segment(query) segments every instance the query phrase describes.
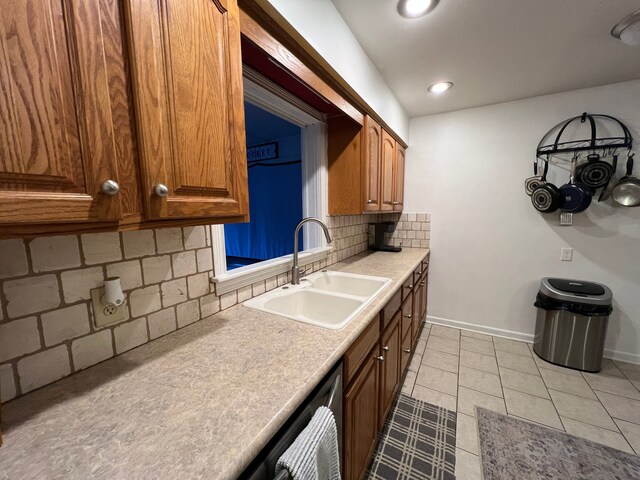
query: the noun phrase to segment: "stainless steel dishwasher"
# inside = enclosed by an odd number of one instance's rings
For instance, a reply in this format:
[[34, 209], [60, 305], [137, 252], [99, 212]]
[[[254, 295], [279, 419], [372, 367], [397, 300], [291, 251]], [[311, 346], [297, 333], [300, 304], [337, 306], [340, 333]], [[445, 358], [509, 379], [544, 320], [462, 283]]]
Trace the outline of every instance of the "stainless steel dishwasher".
[[[342, 386], [342, 362], [340, 361], [332, 369], [278, 432], [238, 479], [245, 480], [275, 480], [275, 467], [278, 460], [308, 424], [318, 407], [325, 406], [332, 410], [336, 423], [338, 436], [339, 454], [342, 455]], [[276, 480], [284, 480], [291, 477], [285, 474], [280, 474]]]

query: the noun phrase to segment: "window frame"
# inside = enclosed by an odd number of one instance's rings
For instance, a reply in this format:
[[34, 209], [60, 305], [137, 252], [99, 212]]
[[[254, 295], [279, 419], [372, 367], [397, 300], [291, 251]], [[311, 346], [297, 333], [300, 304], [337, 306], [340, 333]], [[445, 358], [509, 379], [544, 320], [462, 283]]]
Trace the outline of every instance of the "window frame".
[[[327, 147], [328, 143], [326, 117], [291, 94], [248, 67], [243, 66], [244, 100], [272, 113], [300, 127], [302, 140], [302, 203], [303, 217], [315, 217], [325, 221], [328, 214], [328, 167]], [[217, 295], [221, 295], [289, 271], [292, 266], [292, 254], [279, 257], [227, 271], [224, 225], [211, 225], [210, 229], [214, 271], [211, 280], [215, 285]], [[303, 266], [327, 258], [331, 248], [327, 244], [320, 228], [308, 224], [303, 227], [303, 244], [305, 249], [299, 252], [299, 265]]]

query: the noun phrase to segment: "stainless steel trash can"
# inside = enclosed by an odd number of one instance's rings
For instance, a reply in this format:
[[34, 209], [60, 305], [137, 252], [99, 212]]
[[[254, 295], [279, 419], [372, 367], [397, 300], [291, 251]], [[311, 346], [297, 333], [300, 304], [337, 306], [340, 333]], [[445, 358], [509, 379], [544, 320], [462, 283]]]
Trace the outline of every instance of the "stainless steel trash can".
[[554, 364], [589, 372], [599, 372], [601, 367], [609, 317], [612, 311], [612, 292], [607, 286], [592, 282], [547, 277], [542, 279], [536, 300], [537, 316], [533, 350], [539, 357]]

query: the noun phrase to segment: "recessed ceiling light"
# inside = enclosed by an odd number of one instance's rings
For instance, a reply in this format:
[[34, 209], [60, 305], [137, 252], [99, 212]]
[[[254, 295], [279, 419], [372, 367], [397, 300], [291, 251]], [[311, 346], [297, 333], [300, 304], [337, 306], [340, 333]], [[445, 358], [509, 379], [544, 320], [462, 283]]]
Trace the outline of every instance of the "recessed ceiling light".
[[399, 0], [397, 9], [400, 14], [401, 15], [407, 18], [416, 18], [425, 15], [435, 8], [439, 0]]
[[640, 46], [640, 10], [639, 10], [626, 17], [612, 28], [611, 35], [619, 39], [625, 44], [633, 46]]
[[441, 94], [447, 91], [453, 87], [453, 83], [451, 82], [438, 82], [428, 87], [428, 91], [433, 94]]

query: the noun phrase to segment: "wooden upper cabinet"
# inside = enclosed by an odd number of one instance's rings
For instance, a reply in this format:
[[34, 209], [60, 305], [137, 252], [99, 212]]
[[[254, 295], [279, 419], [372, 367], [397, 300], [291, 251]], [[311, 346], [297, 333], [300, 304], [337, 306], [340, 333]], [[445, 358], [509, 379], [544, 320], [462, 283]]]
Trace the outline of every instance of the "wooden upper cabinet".
[[381, 126], [370, 117], [365, 115], [364, 128], [364, 143], [365, 147], [364, 151], [362, 172], [363, 176], [364, 196], [364, 211], [379, 211], [381, 207], [380, 185], [381, 171], [381, 164], [382, 130]]
[[248, 214], [248, 195], [240, 39], [239, 11], [235, 0], [126, 0], [128, 28], [136, 110], [143, 197], [148, 219], [243, 216]]
[[394, 198], [394, 177], [393, 172], [396, 159], [396, 142], [390, 134], [383, 129], [382, 132], [381, 155], [381, 177], [380, 182], [381, 202], [380, 211], [392, 211]]
[[395, 158], [393, 172], [393, 211], [403, 211], [404, 193], [405, 171], [405, 149], [398, 143], [396, 143], [395, 150]]
[[128, 111], [123, 86], [125, 82], [118, 8], [111, 0], [22, 0], [0, 0], [0, 157], [0, 223], [25, 224], [68, 222], [101, 222], [116, 221], [121, 218], [121, 198], [114, 185], [105, 185], [106, 191], [115, 195], [101, 194], [101, 185], [108, 180], [119, 183], [117, 165], [122, 156], [132, 154], [123, 147], [119, 127]]

